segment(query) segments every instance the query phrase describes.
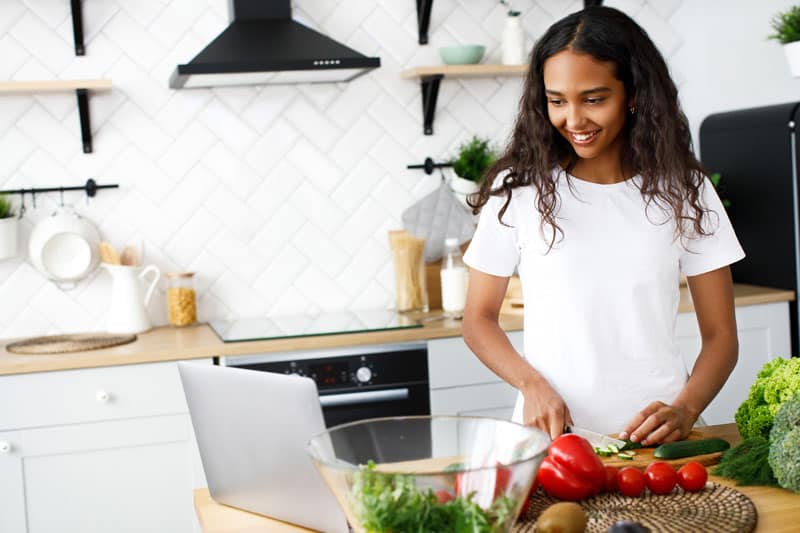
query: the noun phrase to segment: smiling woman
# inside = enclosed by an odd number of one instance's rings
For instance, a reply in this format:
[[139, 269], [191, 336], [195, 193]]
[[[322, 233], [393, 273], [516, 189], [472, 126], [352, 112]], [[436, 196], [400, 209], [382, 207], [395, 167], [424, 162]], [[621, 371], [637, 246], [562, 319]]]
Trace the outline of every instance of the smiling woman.
[[[735, 364], [738, 350], [729, 265], [744, 255], [720, 201], [692, 151], [688, 124], [663, 57], [642, 28], [619, 10], [592, 6], [562, 19], [549, 28], [534, 47], [516, 124], [508, 147], [488, 173], [480, 192], [470, 200], [476, 212], [483, 211], [476, 233], [463, 259], [471, 268], [463, 334], [471, 349], [488, 367], [520, 391], [513, 419], [542, 429], [557, 437], [567, 423], [649, 444], [685, 438], [702, 412], [722, 387]], [[702, 348], [689, 377], [681, 359], [674, 333], [681, 273], [687, 276], [702, 336]], [[525, 355], [517, 354], [496, 321], [509, 278], [518, 269], [524, 297]]]

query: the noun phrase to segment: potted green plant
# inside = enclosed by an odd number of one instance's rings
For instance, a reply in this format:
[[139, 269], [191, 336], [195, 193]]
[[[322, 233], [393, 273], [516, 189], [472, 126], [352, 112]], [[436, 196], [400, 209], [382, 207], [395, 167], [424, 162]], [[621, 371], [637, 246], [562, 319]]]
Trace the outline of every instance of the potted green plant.
[[17, 255], [18, 227], [18, 221], [15, 214], [11, 200], [6, 195], [0, 194], [0, 260], [10, 258]]
[[452, 178], [450, 184], [457, 197], [466, 205], [465, 200], [466, 196], [478, 191], [486, 171], [495, 161], [498, 156], [491, 146], [488, 139], [484, 139], [474, 135], [470, 140], [461, 144], [458, 149], [458, 156], [453, 162], [453, 169], [455, 174]]
[[783, 49], [793, 77], [800, 77], [800, 6], [793, 6], [788, 11], [780, 12], [774, 16], [771, 22], [771, 26], [776, 32], [768, 37], [778, 41], [783, 45]]

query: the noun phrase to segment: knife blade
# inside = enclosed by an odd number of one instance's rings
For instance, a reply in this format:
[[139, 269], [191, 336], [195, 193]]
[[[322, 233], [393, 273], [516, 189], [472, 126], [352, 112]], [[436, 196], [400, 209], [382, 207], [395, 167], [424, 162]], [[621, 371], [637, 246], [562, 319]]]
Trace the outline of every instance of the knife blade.
[[564, 433], [573, 433], [585, 439], [594, 447], [604, 448], [610, 444], [612, 444], [621, 450], [625, 446], [626, 442], [622, 440], [618, 439], [586, 429], [574, 426], [566, 426]]

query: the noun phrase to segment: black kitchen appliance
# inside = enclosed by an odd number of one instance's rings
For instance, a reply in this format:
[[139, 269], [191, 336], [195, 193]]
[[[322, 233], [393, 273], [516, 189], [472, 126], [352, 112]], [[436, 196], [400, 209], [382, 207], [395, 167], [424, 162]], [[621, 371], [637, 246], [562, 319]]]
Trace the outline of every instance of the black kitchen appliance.
[[[800, 218], [798, 214], [798, 154], [797, 131], [799, 101], [784, 104], [719, 113], [708, 116], [702, 123], [700, 129], [700, 150], [702, 162], [710, 173], [721, 173], [720, 196], [730, 200], [728, 214], [747, 256], [731, 266], [734, 282], [767, 286], [797, 291], [800, 286]], [[798, 354], [798, 307], [796, 299], [790, 305], [792, 353]]]
[[403, 343], [346, 348], [238, 356], [220, 358], [220, 363], [226, 366], [310, 377], [315, 381], [319, 391], [326, 427], [368, 418], [397, 416], [430, 415], [427, 351], [426, 343]]

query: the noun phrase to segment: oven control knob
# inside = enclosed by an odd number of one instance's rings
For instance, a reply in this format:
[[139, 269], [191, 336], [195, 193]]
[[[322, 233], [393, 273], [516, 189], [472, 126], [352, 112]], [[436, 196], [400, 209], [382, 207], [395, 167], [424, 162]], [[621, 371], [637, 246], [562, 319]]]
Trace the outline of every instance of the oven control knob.
[[370, 381], [372, 377], [372, 371], [368, 367], [362, 366], [356, 372], [356, 379], [361, 383], [365, 383]]

